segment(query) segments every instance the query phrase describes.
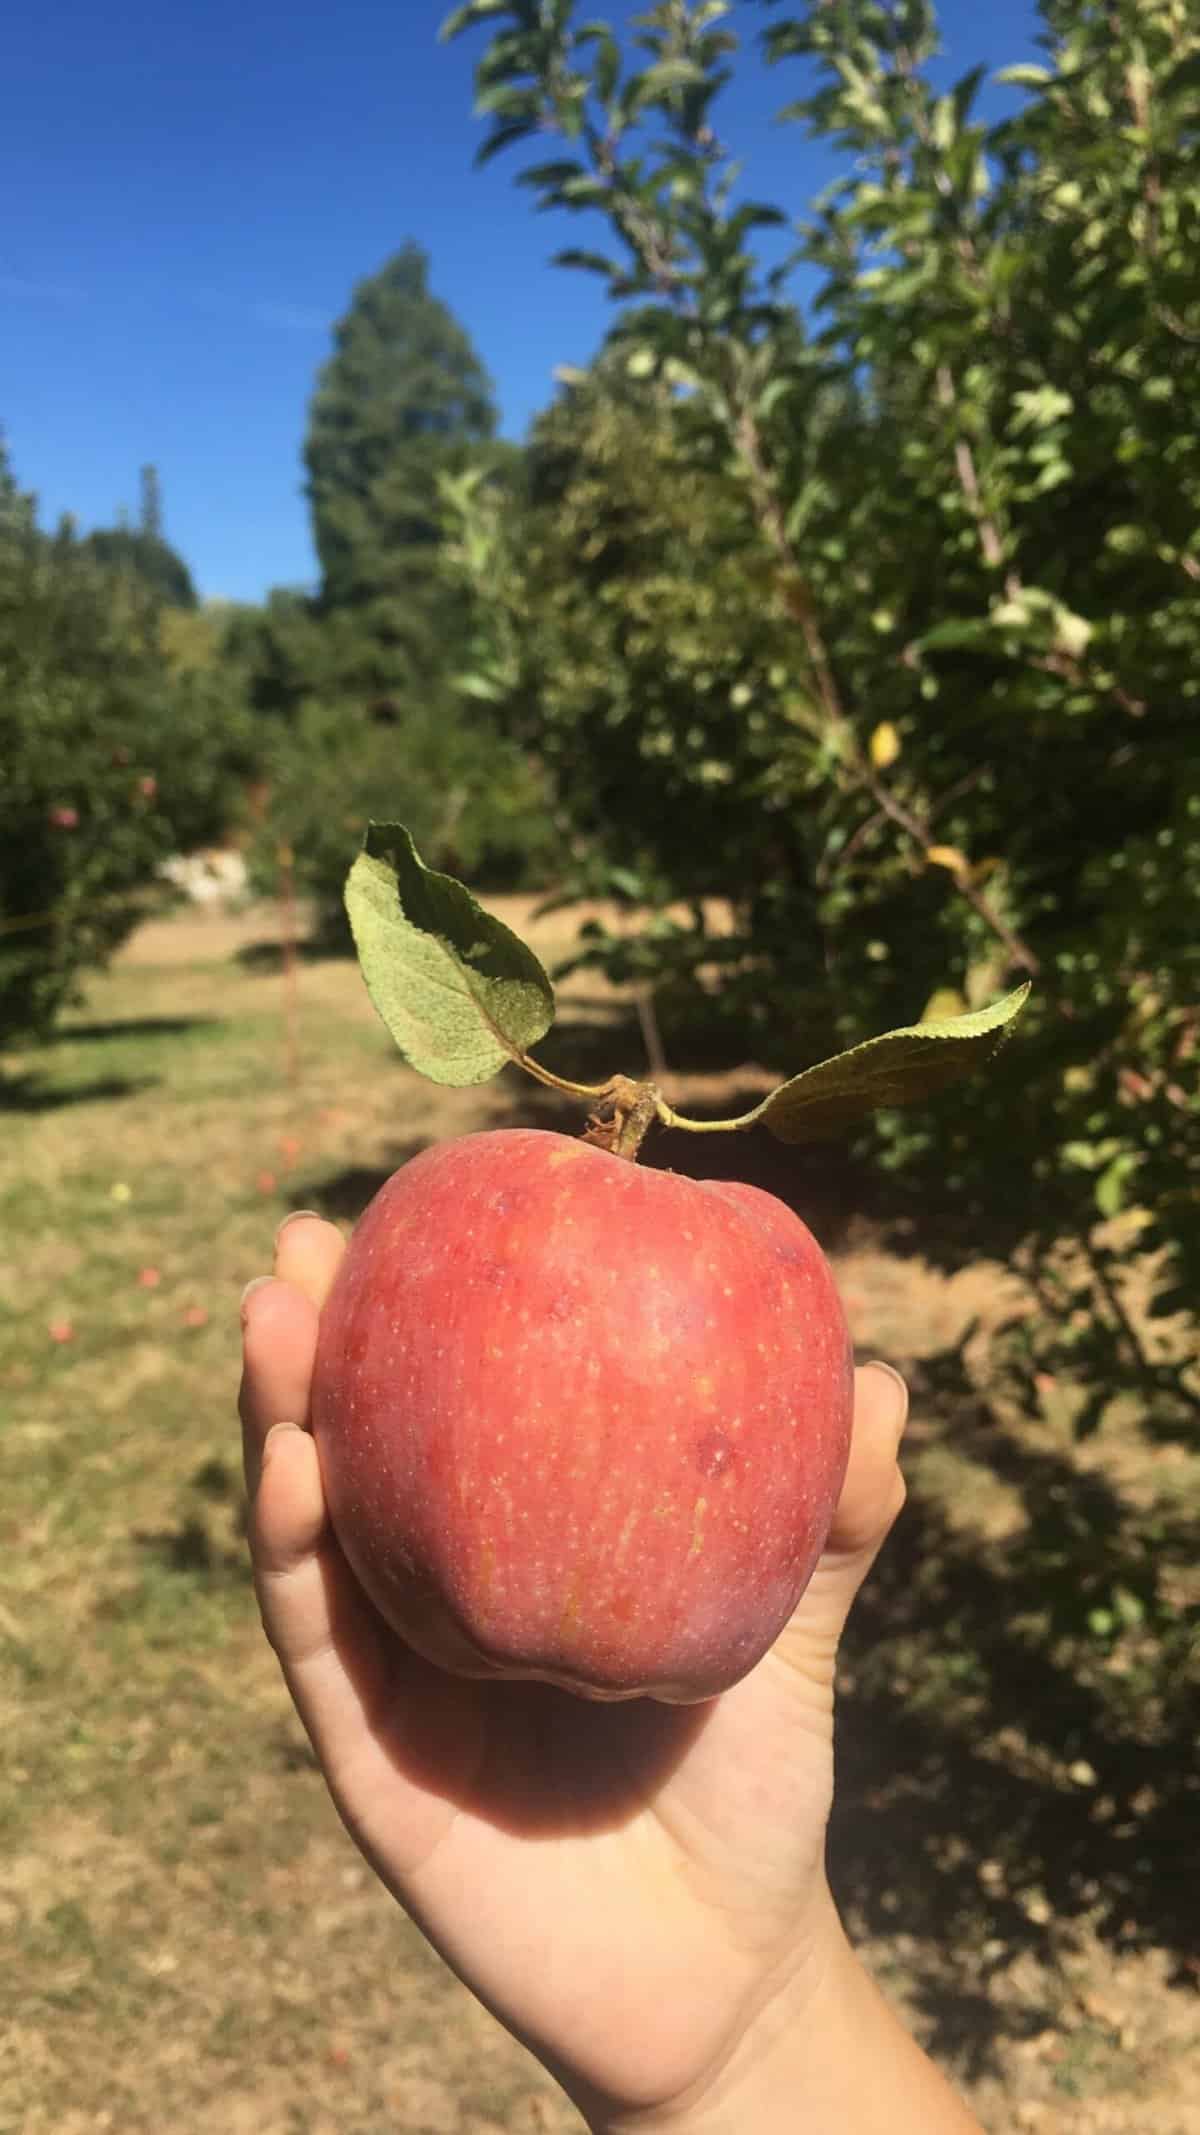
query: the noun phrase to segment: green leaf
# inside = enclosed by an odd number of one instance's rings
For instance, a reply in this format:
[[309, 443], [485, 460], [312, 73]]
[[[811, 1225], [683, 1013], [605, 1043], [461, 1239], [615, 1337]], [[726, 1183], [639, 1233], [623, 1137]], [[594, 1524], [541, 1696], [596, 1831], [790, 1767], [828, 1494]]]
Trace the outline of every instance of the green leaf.
[[878, 1037], [809, 1069], [774, 1091], [747, 1119], [760, 1120], [781, 1140], [792, 1144], [826, 1137], [881, 1107], [899, 1105], [932, 1095], [971, 1074], [991, 1060], [1027, 999], [1031, 988], [1026, 984], [988, 1008], [953, 1017], [933, 1020]]
[[449, 42], [477, 23], [508, 12], [508, 0], [467, 0], [467, 4], [456, 7], [443, 22], [439, 30], [439, 41]]
[[934, 626], [916, 641], [917, 649], [921, 651], [968, 649], [988, 645], [994, 641], [993, 617], [949, 619]]
[[679, 90], [701, 86], [707, 81], [703, 69], [690, 59], [673, 57], [657, 62], [646, 69], [630, 84], [639, 105]]
[[558, 187], [571, 180], [588, 175], [582, 165], [574, 160], [561, 159], [527, 167], [517, 175], [516, 184], [529, 187]]
[[610, 197], [611, 189], [607, 181], [592, 176], [586, 173], [562, 181], [558, 189], [560, 197], [558, 204], [577, 209], [603, 205]]
[[474, 161], [477, 167], [483, 167], [506, 148], [531, 135], [536, 130], [533, 120], [521, 120], [498, 126], [477, 151]]
[[496, 678], [485, 674], [468, 672], [454, 676], [454, 686], [466, 696], [489, 702], [501, 702], [506, 693], [503, 683]]
[[537, 91], [519, 83], [502, 80], [478, 90], [473, 107], [476, 116], [492, 116], [504, 122], [536, 122], [540, 114]]
[[619, 275], [622, 270], [619, 263], [597, 252], [571, 247], [552, 255], [552, 265], [585, 270], [611, 277]]
[[955, 85], [952, 94], [955, 112], [960, 129], [966, 122], [973, 108], [979, 89], [986, 77], [988, 69], [984, 63], [969, 70]]
[[1125, 1205], [1127, 1184], [1138, 1167], [1139, 1159], [1136, 1152], [1124, 1151], [1101, 1173], [1094, 1190], [1096, 1205], [1102, 1217], [1111, 1219], [1120, 1213]]
[[1022, 63], [1010, 66], [998, 71], [994, 78], [996, 82], [1003, 85], [1029, 87], [1044, 87], [1055, 79], [1054, 73], [1038, 65]]
[[361, 968], [371, 999], [408, 1064], [434, 1082], [461, 1088], [487, 1081], [546, 1034], [556, 1013], [552, 986], [538, 959], [506, 926], [484, 912], [460, 882], [425, 867], [403, 825], [372, 823], [346, 883], [345, 900]]
[[595, 95], [605, 105], [611, 102], [619, 83], [621, 70], [620, 50], [615, 39], [606, 31], [594, 61], [593, 84]]

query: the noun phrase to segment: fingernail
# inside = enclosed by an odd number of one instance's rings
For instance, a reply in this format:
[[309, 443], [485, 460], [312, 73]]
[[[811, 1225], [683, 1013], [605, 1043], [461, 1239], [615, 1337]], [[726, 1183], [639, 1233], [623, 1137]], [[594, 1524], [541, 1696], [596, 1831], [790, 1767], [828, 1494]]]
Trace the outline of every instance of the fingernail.
[[280, 1223], [275, 1234], [276, 1245], [285, 1229], [291, 1224], [303, 1218], [313, 1218], [317, 1220], [322, 1220], [318, 1211], [307, 1209], [300, 1209], [289, 1212]]
[[254, 1293], [268, 1283], [274, 1279], [270, 1276], [261, 1275], [248, 1282], [242, 1293], [239, 1305], [240, 1314], [244, 1317], [246, 1307], [249, 1300]]
[[894, 1409], [894, 1426], [898, 1439], [902, 1436], [907, 1422], [910, 1396], [907, 1383], [901, 1374], [892, 1366], [882, 1360], [873, 1359], [870, 1368], [887, 1376], [896, 1390]]
[[300, 1434], [300, 1427], [292, 1421], [281, 1421], [272, 1426], [264, 1439], [261, 1458], [264, 1465], [271, 1457], [276, 1445], [282, 1434]]

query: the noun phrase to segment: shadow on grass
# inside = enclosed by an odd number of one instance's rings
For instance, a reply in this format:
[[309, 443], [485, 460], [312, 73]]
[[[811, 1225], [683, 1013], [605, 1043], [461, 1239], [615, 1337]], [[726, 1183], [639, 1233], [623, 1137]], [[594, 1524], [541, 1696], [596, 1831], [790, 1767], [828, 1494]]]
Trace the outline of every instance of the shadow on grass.
[[44, 1041], [45, 1048], [116, 1040], [168, 1038], [211, 1031], [219, 1027], [219, 1019], [206, 1016], [149, 1016], [115, 1020], [63, 1024]]
[[[1193, 1855], [1200, 1800], [1194, 1745], [1200, 1724], [1200, 1686], [1182, 1670], [1188, 1639], [1165, 1622], [1154, 1625], [1155, 1590], [1166, 1566], [1191, 1567], [1200, 1549], [1200, 1523], [1191, 1514], [1146, 1525], [1101, 1477], [1082, 1473], [1064, 1453], [1029, 1445], [997, 1423], [964, 1382], [932, 1398], [933, 1432], [971, 1451], [1014, 1491], [1027, 1523], [994, 1544], [953, 1526], [942, 1508], [916, 1492], [854, 1611], [845, 1647], [845, 1694], [839, 1720], [839, 1788], [831, 1838], [831, 1866], [839, 1899], [857, 1933], [915, 1938], [906, 1960], [937, 2047], [979, 2074], [991, 2065], [999, 2039], [1047, 2020], [1027, 2007], [1014, 2015], [987, 1991], [992, 1976], [1027, 1951], [1044, 1960], [1062, 1954], [1083, 1922], [1116, 1952], [1164, 1948], [1183, 1982], [1198, 1978], [1194, 1896], [1182, 1867]], [[1137, 1597], [1148, 1627], [1137, 1653], [1119, 1655], [1089, 1628], [1089, 1618], [1118, 1590]]]
[[353, 960], [355, 953], [354, 943], [348, 931], [344, 933], [317, 933], [301, 936], [288, 946], [274, 937], [244, 944], [233, 952], [232, 961], [243, 968], [259, 975], [268, 976], [282, 971], [289, 953], [296, 961], [308, 964], [332, 961], [344, 962]]
[[146, 1073], [116, 1073], [75, 1081], [59, 1080], [66, 1072], [56, 1057], [74, 1047], [127, 1042], [151, 1046], [156, 1041], [208, 1035], [220, 1028], [219, 1019], [203, 1016], [150, 1016], [63, 1024], [41, 1040], [31, 1057], [46, 1057], [47, 1067], [25, 1067], [15, 1073], [0, 1073], [0, 1112], [48, 1113], [78, 1104], [116, 1102], [157, 1086], [162, 1077]]
[[158, 1083], [161, 1078], [154, 1076], [110, 1076], [64, 1086], [47, 1082], [44, 1076], [33, 1072], [19, 1075], [0, 1077], [0, 1113], [8, 1111], [34, 1115], [52, 1112], [79, 1104], [117, 1101], [136, 1095]]
[[209, 1585], [244, 1586], [250, 1583], [250, 1568], [245, 1547], [216, 1537], [207, 1519], [195, 1512], [184, 1516], [178, 1525], [161, 1530], [136, 1532], [134, 1539], [147, 1558], [167, 1572], [203, 1579]]
[[288, 1181], [289, 1195], [296, 1208], [308, 1209], [334, 1222], [353, 1225], [391, 1174], [427, 1146], [427, 1142], [415, 1140], [396, 1145], [388, 1160], [380, 1166], [349, 1166], [337, 1172], [307, 1180]]
[[186, 1499], [176, 1523], [157, 1530], [134, 1530], [133, 1539], [148, 1561], [168, 1573], [199, 1580], [211, 1586], [244, 1586], [250, 1584], [251, 1572], [245, 1540], [247, 1519], [240, 1463], [214, 1456], [205, 1460], [189, 1479]]

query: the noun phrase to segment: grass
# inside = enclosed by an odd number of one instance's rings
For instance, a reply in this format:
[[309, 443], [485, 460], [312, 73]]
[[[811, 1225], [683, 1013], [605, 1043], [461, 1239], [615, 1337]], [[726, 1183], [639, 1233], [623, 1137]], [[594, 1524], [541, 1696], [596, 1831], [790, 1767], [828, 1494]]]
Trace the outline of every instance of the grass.
[[236, 1305], [242, 1284], [269, 1262], [271, 1232], [288, 1207], [338, 1201], [339, 1182], [439, 1128], [438, 1099], [400, 1069], [347, 966], [305, 966], [295, 1027], [301, 1078], [288, 1082], [281, 978], [224, 961], [119, 966], [51, 1044], [13, 1063], [16, 1091], [0, 1158], [0, 1348], [0, 1717], [6, 1749], [0, 1795], [0, 1928], [8, 1953], [0, 2131], [40, 2135], [87, 2127], [288, 2130], [506, 2126], [520, 2099], [559, 2111], [549, 2088], [448, 1980], [359, 1865], [326, 1803], [259, 1630], [245, 1563], [234, 1413]]
[[[51, 1043], [8, 1062], [0, 1180], [0, 1928], [6, 1951], [0, 2135], [187, 2129], [190, 2135], [341, 2135], [576, 2128], [560, 2095], [444, 1972], [367, 1874], [335, 1821], [259, 1630], [245, 1562], [235, 1419], [237, 1300], [288, 1207], [315, 1206], [348, 1221], [394, 1164], [430, 1137], [515, 1118], [513, 1091], [437, 1092], [399, 1066], [349, 964], [303, 962], [293, 1000], [271, 960], [232, 958], [221, 930], [182, 921], [137, 943]], [[1138, 1636], [1091, 1656], [1010, 1622], [1006, 1568], [1019, 1561], [1049, 1494], [1083, 1473], [1051, 1423], [1029, 1422], [1017, 1439], [934, 1401], [932, 1364], [910, 1454], [914, 1510], [862, 1610], [849, 1663], [837, 1867], [846, 1910], [882, 1976], [971, 2089], [987, 2125], [1058, 2130], [1197, 2135], [1182, 2068], [1195, 2020], [1195, 1984], [1164, 1894], [1199, 1805], [1165, 1761], [1179, 1728], [1137, 1684]], [[995, 1270], [968, 1270], [952, 1285], [867, 1236], [841, 1243], [838, 1267], [864, 1346], [904, 1359], [936, 1357], [1000, 1281]], [[1133, 1434], [1088, 1450], [1089, 1487], [1126, 1490], [1174, 1547], [1194, 1511], [1200, 1462], [1139, 1451]], [[1183, 1655], [1171, 1692], [1182, 1725], [1198, 1672]], [[1069, 1777], [1089, 1757], [1095, 1785]]]

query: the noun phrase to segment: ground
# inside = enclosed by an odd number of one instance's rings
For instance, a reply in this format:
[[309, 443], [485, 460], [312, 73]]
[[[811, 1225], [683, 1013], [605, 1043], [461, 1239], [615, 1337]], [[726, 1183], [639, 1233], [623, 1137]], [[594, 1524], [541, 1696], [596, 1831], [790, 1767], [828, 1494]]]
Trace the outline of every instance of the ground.
[[[186, 2130], [188, 2135], [478, 2135], [579, 2126], [559, 2092], [445, 1973], [360, 1864], [328, 1803], [259, 1631], [245, 1564], [234, 1416], [236, 1302], [288, 1207], [316, 1206], [349, 1224], [394, 1164], [434, 1137], [503, 1122], [550, 1120], [540, 1093], [502, 1081], [472, 1093], [435, 1091], [397, 1063], [349, 962], [280, 959], [270, 910], [178, 919], [147, 926], [51, 1043], [7, 1063], [0, 1199], [0, 1933], [9, 1954], [0, 2024], [0, 2135]], [[914, 1377], [910, 1512], [859, 1610], [842, 1681], [840, 1804], [832, 1855], [840, 1899], [866, 1958], [993, 2129], [1078, 2135], [1199, 2135], [1200, 1958], [1194, 1893], [1196, 1668], [1161, 1681], [1136, 1631], [1091, 1655], [1022, 1597], [1023, 1568], [1052, 1564], [1073, 1519], [1088, 1519], [1110, 1553], [1128, 1506], [1169, 1555], [1195, 1502], [1200, 1462], [1118, 1427], [1080, 1454], [1055, 1409], [1005, 1422], [965, 1394], [1012, 1282], [985, 1262], [948, 1279], [854, 1215], [847, 1185], [762, 1150], [745, 1162], [807, 1208], [832, 1253], [862, 1353], [890, 1355]], [[608, 1067], [636, 1067], [636, 1023], [590, 979], [565, 988], [563, 1058], [609, 1045]], [[671, 1095], [695, 1105], [756, 1084], [748, 1071], [678, 1081]], [[547, 957], [569, 946], [562, 916], [531, 929]], [[505, 917], [525, 928], [530, 907], [505, 900]]]

